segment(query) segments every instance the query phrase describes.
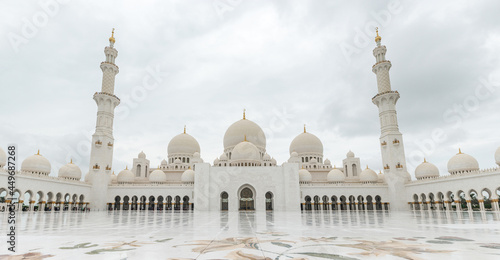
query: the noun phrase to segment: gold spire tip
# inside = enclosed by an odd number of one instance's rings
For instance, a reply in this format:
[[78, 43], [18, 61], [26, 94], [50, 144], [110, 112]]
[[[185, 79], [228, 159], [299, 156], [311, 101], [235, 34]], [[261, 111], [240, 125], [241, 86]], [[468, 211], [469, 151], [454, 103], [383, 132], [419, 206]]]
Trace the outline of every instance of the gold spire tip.
[[375, 38], [375, 42], [377, 42], [381, 41], [381, 37], [379, 35], [378, 31], [378, 27], [376, 27], [376, 34], [377, 34]]
[[113, 28], [112, 31], [112, 35], [109, 39], [109, 41], [115, 43], [114, 32], [115, 28]]
[[40, 155], [40, 151], [39, 148], [36, 155]]
[[459, 149], [459, 153], [457, 154], [462, 154], [461, 149], [460, 147]]
[[424, 163], [426, 163], [427, 162], [425, 156], [424, 159]]
[[306, 124], [304, 124], [304, 133], [306, 133]]
[[72, 159], [71, 157], [70, 162], [70, 164], [73, 164]]
[[246, 120], [246, 109], [243, 109], [243, 120]]
[[186, 134], [186, 125], [184, 125], [184, 134]]
[[244, 141], [247, 142], [246, 133], [244, 136]]
[[128, 164], [126, 167], [126, 170], [128, 170]]

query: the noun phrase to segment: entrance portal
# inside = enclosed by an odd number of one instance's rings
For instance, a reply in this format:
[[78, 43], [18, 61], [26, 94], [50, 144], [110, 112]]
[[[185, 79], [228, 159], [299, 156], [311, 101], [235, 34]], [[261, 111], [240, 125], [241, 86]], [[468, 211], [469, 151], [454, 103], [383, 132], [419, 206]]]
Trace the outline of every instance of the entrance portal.
[[239, 210], [255, 210], [254, 205], [253, 192], [250, 188], [246, 187], [240, 191], [240, 205]]

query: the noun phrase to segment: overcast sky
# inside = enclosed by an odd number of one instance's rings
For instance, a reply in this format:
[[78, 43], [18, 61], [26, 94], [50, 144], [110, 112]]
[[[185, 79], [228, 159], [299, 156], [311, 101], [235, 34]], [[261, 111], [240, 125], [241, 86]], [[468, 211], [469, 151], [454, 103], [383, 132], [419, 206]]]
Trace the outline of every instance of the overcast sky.
[[[114, 27], [120, 72], [116, 78], [115, 93], [122, 101], [116, 112], [114, 126], [115, 148], [113, 167], [118, 173], [143, 149], [154, 168], [166, 157], [168, 142], [187, 125], [187, 131], [200, 142], [202, 159], [210, 163], [223, 152], [223, 137], [227, 128], [242, 117], [242, 109], [247, 108], [247, 118], [262, 126], [267, 136], [267, 150], [280, 164], [288, 159], [289, 144], [302, 130], [303, 124], [324, 143], [324, 156], [339, 166], [350, 149], [361, 159], [361, 163], [377, 171], [382, 168], [379, 140], [380, 133], [377, 107], [370, 100], [377, 92], [376, 75], [372, 73], [375, 26], [379, 26], [382, 43], [387, 46], [387, 57], [392, 63], [391, 76], [392, 88], [402, 94], [397, 106], [400, 130], [403, 134], [410, 173], [424, 158], [437, 165], [442, 174], [447, 174], [447, 161], [460, 149], [478, 159], [481, 168], [495, 167], [494, 152], [500, 145], [499, 129], [500, 87], [500, 1], [426, 1], [410, 2], [388, 1], [255, 1], [219, 0], [181, 1], [119, 1], [92, 2], [86, 1], [54, 2], [48, 7], [36, 1], [3, 1], [0, 5], [0, 67], [1, 105], [0, 144], [5, 151], [8, 143], [18, 143], [21, 160], [39, 151], [52, 162], [52, 175], [57, 175], [58, 168], [73, 158], [84, 173], [88, 171], [90, 138], [94, 130], [97, 107], [91, 95], [101, 89], [102, 73], [99, 66], [104, 59], [103, 50]], [[152, 76], [158, 81], [143, 83]]]

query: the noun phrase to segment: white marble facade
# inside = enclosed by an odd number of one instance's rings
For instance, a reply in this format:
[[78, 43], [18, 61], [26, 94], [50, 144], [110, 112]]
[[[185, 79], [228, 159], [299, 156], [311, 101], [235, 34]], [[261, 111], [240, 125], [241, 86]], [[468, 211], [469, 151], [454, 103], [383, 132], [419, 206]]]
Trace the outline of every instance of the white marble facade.
[[[51, 162], [38, 153], [25, 159], [19, 169], [15, 199], [20, 211], [25, 204], [25, 210], [79, 210], [83, 209], [102, 210], [184, 210], [207, 211], [270, 210], [283, 211], [318, 210], [426, 210], [430, 209], [449, 210], [499, 210], [500, 178], [500, 169], [496, 166], [489, 169], [481, 169], [473, 157], [460, 151], [449, 160], [448, 167], [450, 175], [443, 174], [430, 162], [424, 161], [415, 171], [416, 180], [412, 180], [406, 166], [403, 137], [399, 130], [396, 109], [399, 93], [391, 89], [389, 71], [392, 65], [385, 57], [387, 50], [377, 33], [376, 46], [373, 52], [376, 60], [373, 70], [377, 78], [378, 92], [371, 101], [379, 108], [381, 164], [384, 170], [378, 173], [362, 166], [361, 161], [352, 151], [347, 152], [342, 165], [335, 166], [323, 155], [323, 145], [320, 139], [305, 128], [291, 142], [289, 149], [290, 158], [281, 164], [266, 152], [266, 136], [258, 124], [246, 118], [245, 111], [242, 118], [229, 126], [225, 134], [222, 154], [211, 163], [203, 161], [199, 142], [185, 130], [170, 140], [167, 155], [160, 165], [151, 165], [145, 153], [141, 152], [133, 159], [131, 169], [115, 170], [112, 165], [114, 144], [113, 129], [114, 108], [121, 102], [114, 94], [114, 79], [118, 72], [115, 62], [118, 52], [114, 47], [115, 42], [114, 35], [109, 39], [110, 45], [105, 47], [106, 60], [102, 62], [103, 80], [101, 91], [93, 95], [98, 107], [95, 132], [93, 136], [89, 168], [82, 181], [82, 170], [71, 162], [61, 168], [57, 177], [50, 176]], [[7, 175], [4, 168], [6, 160], [5, 152], [0, 149], [0, 207], [5, 207], [11, 200], [6, 194]], [[495, 152], [495, 162], [500, 166], [500, 149]]]

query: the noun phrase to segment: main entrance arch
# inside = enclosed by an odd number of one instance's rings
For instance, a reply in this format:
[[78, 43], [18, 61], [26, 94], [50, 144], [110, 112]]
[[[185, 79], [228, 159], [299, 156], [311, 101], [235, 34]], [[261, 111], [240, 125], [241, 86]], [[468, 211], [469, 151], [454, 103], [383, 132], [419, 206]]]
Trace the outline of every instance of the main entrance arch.
[[251, 187], [247, 186], [243, 186], [240, 188], [239, 195], [239, 210], [248, 211], [248, 210], [252, 211], [255, 210], [255, 193], [253, 189]]

